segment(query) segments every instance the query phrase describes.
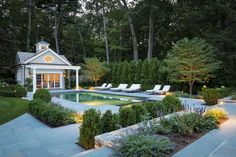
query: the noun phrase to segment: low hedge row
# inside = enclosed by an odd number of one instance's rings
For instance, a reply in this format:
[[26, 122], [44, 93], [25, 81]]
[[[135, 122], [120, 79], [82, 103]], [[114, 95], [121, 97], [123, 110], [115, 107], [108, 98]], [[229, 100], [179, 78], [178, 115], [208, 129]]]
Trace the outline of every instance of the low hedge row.
[[28, 94], [27, 93], [26, 89], [22, 86], [17, 84], [18, 85], [11, 85], [0, 89], [0, 96], [11, 97], [24, 97]]
[[13, 91], [1, 90], [0, 91], [0, 96], [7, 97], [15, 97], [15, 95]]
[[181, 102], [178, 97], [172, 96], [166, 96], [163, 100], [162, 102], [150, 102], [138, 104], [134, 104], [128, 107], [124, 107], [120, 108], [119, 113], [120, 114], [112, 114], [112, 112], [108, 110], [101, 116], [100, 112], [93, 109], [88, 110], [84, 112], [83, 118], [83, 122], [80, 129], [80, 136], [79, 141], [80, 145], [87, 149], [92, 148], [94, 145], [94, 136], [95, 136], [99, 134], [109, 132], [117, 129], [120, 127], [126, 127], [143, 121], [146, 120], [158, 117], [181, 110], [182, 108]]
[[41, 100], [37, 99], [30, 101], [29, 106], [29, 110], [32, 115], [42, 121], [51, 126], [61, 126], [69, 124], [75, 123], [74, 116], [73, 117], [74, 112], [61, 106], [55, 104], [42, 102]]

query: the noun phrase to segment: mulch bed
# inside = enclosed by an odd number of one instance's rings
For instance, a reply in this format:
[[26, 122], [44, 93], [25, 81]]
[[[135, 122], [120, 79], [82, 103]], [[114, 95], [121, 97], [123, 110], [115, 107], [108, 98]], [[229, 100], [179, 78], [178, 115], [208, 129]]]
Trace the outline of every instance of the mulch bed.
[[173, 150], [172, 155], [176, 153], [184, 148], [198, 139], [207, 133], [207, 132], [203, 133], [194, 133], [193, 135], [189, 136], [183, 136], [175, 133], [171, 133], [167, 135], [164, 136], [166, 136], [171, 140], [174, 145], [174, 146]]

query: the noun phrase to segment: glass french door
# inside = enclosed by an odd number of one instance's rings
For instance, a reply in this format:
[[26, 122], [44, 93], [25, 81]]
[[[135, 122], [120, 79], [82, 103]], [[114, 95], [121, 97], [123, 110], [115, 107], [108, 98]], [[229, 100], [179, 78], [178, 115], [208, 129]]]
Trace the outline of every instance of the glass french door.
[[46, 88], [50, 89], [55, 88], [60, 88], [60, 74], [52, 73], [48, 74], [37, 74], [36, 76], [36, 80], [37, 88]]

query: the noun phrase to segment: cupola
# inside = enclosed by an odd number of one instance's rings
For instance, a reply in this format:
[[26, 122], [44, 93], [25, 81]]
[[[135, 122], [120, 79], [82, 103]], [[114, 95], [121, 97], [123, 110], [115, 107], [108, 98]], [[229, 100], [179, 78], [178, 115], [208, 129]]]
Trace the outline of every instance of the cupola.
[[44, 50], [48, 49], [50, 44], [47, 42], [43, 40], [39, 41], [39, 42], [35, 44], [36, 48], [36, 53], [41, 51]]

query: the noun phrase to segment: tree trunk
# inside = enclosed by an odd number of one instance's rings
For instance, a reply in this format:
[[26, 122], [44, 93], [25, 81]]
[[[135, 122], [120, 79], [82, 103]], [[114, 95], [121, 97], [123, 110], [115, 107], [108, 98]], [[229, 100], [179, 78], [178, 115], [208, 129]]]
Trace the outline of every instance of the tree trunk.
[[30, 50], [30, 40], [31, 30], [32, 16], [32, 0], [29, 0], [28, 16], [28, 25], [27, 40], [27, 52], [31, 51]]
[[154, 33], [153, 35], [154, 31], [154, 21], [152, 13], [152, 11], [150, 8], [149, 23], [149, 32], [148, 47], [148, 51], [147, 58], [150, 59], [152, 58], [153, 48], [153, 39]]
[[193, 83], [194, 82], [190, 82], [189, 85], [189, 92], [192, 96]]
[[138, 60], [138, 47], [136, 34], [134, 28], [133, 22], [131, 17], [130, 16], [129, 14], [128, 16], [128, 20], [131, 33], [132, 37], [133, 51], [133, 58], [134, 60]]
[[86, 53], [84, 45], [83, 40], [80, 29], [78, 26], [78, 30], [81, 43], [83, 52], [84, 58], [86, 58]]
[[[131, 16], [128, 14], [127, 15], [128, 21], [131, 33], [132, 38], [133, 50], [133, 59], [136, 60], [138, 59], [138, 46], [137, 39], [133, 23]], [[118, 1], [118, 5], [119, 3], [120, 8], [124, 10], [128, 13], [129, 10], [127, 5], [126, 0], [119, 0]], [[121, 1], [124, 3], [122, 5]]]
[[104, 6], [102, 9], [103, 21], [104, 35], [105, 40], [106, 52], [106, 59], [108, 65], [109, 63], [109, 49], [108, 40], [106, 28], [106, 20]]
[[59, 19], [55, 13], [55, 26], [54, 35], [56, 47], [56, 53], [59, 54], [60, 54], [59, 45], [59, 23], [60, 25]]

